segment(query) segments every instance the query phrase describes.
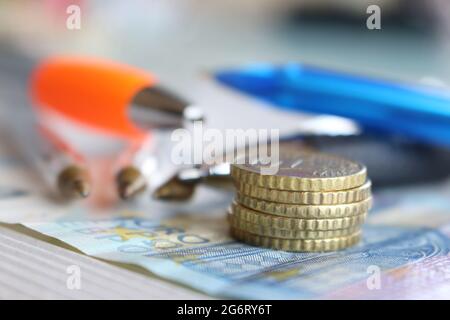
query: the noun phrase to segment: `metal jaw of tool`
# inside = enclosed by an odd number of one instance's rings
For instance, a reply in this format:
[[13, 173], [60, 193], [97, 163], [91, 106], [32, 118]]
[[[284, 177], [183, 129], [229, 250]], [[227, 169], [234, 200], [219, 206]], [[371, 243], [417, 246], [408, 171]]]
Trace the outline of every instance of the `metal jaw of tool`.
[[[153, 86], [142, 90], [134, 97], [129, 115], [133, 122], [142, 128], [152, 131], [151, 138], [153, 143], [157, 143], [157, 135], [163, 135], [169, 131], [179, 128], [185, 128], [189, 130], [195, 122], [204, 120], [203, 111], [198, 107], [190, 104], [172, 93], [160, 87]], [[143, 145], [139, 147], [132, 147], [126, 158], [122, 163], [122, 167], [116, 175], [116, 180], [119, 196], [123, 199], [129, 199], [146, 190], [152, 176], [147, 176], [143, 169], [144, 163], [151, 154], [151, 150], [148, 150], [148, 145]], [[158, 147], [158, 152], [163, 152], [164, 147], [160, 150]]]
[[129, 115], [133, 121], [142, 128], [149, 129], [173, 129], [185, 127], [187, 123], [191, 123], [197, 121], [204, 121], [204, 116], [202, 110], [163, 88], [159, 87], [150, 87], [142, 90], [137, 94], [133, 100]]
[[[325, 135], [311, 135], [305, 134], [282, 138], [280, 142], [280, 148], [303, 150], [312, 150], [326, 152], [353, 159], [366, 165], [371, 175], [371, 179], [375, 189], [379, 188], [410, 184], [442, 181], [450, 177], [450, 151], [406, 140], [383, 137], [363, 133], [358, 135], [329, 136]], [[229, 175], [230, 167], [229, 162], [215, 165], [181, 169], [176, 175], [154, 193], [155, 198], [166, 200], [187, 200], [193, 195], [195, 187], [201, 183], [209, 186], [220, 187], [232, 187], [232, 182]]]

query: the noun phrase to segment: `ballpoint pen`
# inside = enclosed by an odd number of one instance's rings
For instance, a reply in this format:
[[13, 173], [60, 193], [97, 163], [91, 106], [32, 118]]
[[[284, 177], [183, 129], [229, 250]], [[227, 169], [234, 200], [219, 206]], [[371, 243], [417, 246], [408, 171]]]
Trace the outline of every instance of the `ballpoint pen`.
[[119, 197], [125, 200], [141, 193], [146, 190], [149, 178], [146, 173], [145, 167], [147, 162], [152, 160], [152, 143], [150, 137], [141, 141], [130, 143], [119, 156], [115, 166], [117, 168], [115, 176], [116, 178], [116, 186]]
[[215, 78], [221, 83], [232, 88], [268, 102], [277, 107], [295, 111], [331, 114], [349, 118], [356, 121], [367, 131], [396, 135], [402, 135], [421, 142], [450, 147], [450, 92], [444, 89], [412, 84], [392, 82], [332, 71], [302, 64], [291, 63], [285, 65], [255, 64], [243, 68], [220, 71], [215, 74]]
[[[46, 190], [53, 195], [71, 199], [88, 197], [91, 189], [90, 176], [84, 158], [66, 141], [44, 123], [29, 100], [25, 86], [26, 80], [25, 76], [29, 74], [33, 64], [30, 60], [20, 56], [16, 51], [13, 57], [4, 61], [15, 61], [18, 54], [20, 63], [13, 68], [6, 64], [1, 64], [2, 76], [9, 81], [2, 82], [2, 98], [10, 107], [4, 109], [0, 121], [10, 139], [17, 151], [36, 172], [46, 187], [41, 189]], [[15, 85], [7, 86], [15, 83]]]
[[89, 196], [91, 188], [90, 176], [87, 169], [84, 158], [79, 154], [67, 143], [57, 136], [54, 132], [40, 124], [33, 123], [26, 126], [21, 126], [20, 130], [14, 130], [14, 135], [13, 139], [20, 148], [22, 153], [30, 163], [39, 173], [50, 189], [54, 191], [63, 197], [68, 199], [85, 198]]
[[[59, 191], [62, 195], [68, 198], [85, 198], [90, 195], [91, 185], [90, 178], [85, 160], [84, 160], [83, 156], [76, 152], [73, 147], [61, 139], [53, 132], [40, 125], [39, 130], [44, 140], [49, 142], [47, 152], [43, 155], [50, 172], [47, 172], [52, 180], [56, 180]], [[52, 174], [57, 174], [53, 178]]]
[[102, 59], [88, 57], [70, 56], [56, 56], [44, 60], [35, 67], [31, 77], [30, 91], [33, 104], [42, 114], [49, 110], [81, 124], [125, 139], [140, 139], [148, 133], [140, 127], [132, 120], [130, 109], [132, 100], [141, 91], [155, 86], [156, 80], [152, 74], [130, 66]]

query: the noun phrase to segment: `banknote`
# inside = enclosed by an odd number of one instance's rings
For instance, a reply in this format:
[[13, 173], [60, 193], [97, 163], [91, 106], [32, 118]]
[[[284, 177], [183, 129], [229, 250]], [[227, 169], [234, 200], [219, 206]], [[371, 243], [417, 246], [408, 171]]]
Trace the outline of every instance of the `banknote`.
[[450, 236], [438, 228], [410, 226], [392, 226], [381, 224], [369, 224], [364, 227], [364, 237], [362, 242], [356, 246], [342, 251], [323, 253], [295, 253], [270, 250], [243, 244], [230, 238], [225, 218], [219, 216], [211, 217], [202, 215], [186, 214], [158, 221], [146, 218], [119, 218], [94, 221], [81, 221], [34, 223], [24, 223], [27, 227], [65, 242], [89, 255], [103, 259], [139, 265], [162, 277], [178, 282], [218, 297], [257, 299], [382, 298], [450, 298]]

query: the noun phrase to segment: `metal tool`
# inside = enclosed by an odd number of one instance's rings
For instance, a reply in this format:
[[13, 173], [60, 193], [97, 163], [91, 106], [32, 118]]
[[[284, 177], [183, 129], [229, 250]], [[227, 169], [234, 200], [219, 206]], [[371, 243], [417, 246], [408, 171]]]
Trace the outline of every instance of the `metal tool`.
[[221, 83], [232, 88], [268, 102], [276, 107], [294, 111], [309, 112], [342, 116], [357, 121], [367, 132], [400, 135], [417, 141], [446, 147], [450, 147], [450, 91], [446, 89], [407, 83], [399, 83], [338, 72], [301, 64], [293, 63], [279, 66], [267, 64], [251, 65], [243, 68], [220, 71], [215, 74], [215, 78]]

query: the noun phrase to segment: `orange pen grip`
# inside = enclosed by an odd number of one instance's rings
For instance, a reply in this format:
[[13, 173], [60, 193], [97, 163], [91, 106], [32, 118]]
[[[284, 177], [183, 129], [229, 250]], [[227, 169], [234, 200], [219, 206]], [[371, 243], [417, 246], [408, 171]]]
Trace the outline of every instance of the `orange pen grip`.
[[140, 138], [145, 133], [129, 119], [127, 110], [134, 96], [142, 89], [153, 86], [156, 80], [151, 74], [129, 66], [100, 59], [81, 57], [55, 57], [46, 60], [38, 65], [31, 78], [31, 97], [34, 105], [38, 108], [48, 108], [81, 123], [127, 138]]

